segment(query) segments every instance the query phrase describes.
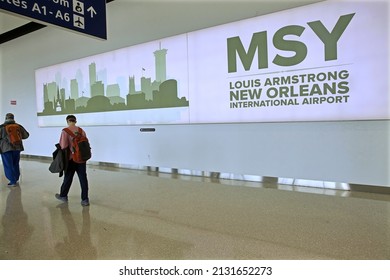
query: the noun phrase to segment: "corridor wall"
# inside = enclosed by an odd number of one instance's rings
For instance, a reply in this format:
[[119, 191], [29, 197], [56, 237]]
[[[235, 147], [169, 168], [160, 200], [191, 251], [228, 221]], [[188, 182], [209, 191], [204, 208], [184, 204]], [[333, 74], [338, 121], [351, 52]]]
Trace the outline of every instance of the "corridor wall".
[[[390, 187], [389, 168], [389, 147], [390, 125], [389, 120], [355, 121], [287, 122], [204, 124], [91, 126], [85, 127], [93, 148], [93, 160], [99, 162], [108, 162], [123, 165], [148, 166], [278, 177], [364, 184]], [[108, 41], [100, 41], [52, 27], [48, 27], [1, 45], [1, 115], [11, 111], [16, 115], [16, 119], [30, 131], [31, 136], [26, 142], [26, 155], [50, 156], [59, 137], [61, 127], [38, 127], [35, 87], [35, 73], [36, 69], [162, 38], [289, 8], [300, 5], [302, 1], [279, 2], [269, 1], [264, 6], [263, 1], [234, 2], [202, 1], [179, 2], [163, 1], [127, 1], [117, 0], [107, 5]], [[141, 128], [155, 127], [155, 132], [141, 132]], [[16, 101], [16, 105], [11, 105], [11, 101]]]

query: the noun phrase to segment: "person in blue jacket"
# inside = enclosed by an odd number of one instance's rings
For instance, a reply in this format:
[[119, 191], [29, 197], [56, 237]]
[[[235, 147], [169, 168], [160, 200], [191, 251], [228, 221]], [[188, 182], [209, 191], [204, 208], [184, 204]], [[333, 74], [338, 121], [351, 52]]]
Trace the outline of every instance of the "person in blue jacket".
[[16, 128], [21, 139], [27, 139], [29, 136], [29, 132], [21, 125], [16, 123], [14, 117], [13, 113], [7, 113], [5, 118], [5, 122], [0, 126], [0, 151], [4, 170], [5, 176], [9, 181], [8, 186], [16, 186], [19, 180], [20, 174], [20, 154], [24, 149], [23, 142], [21, 141], [17, 144], [12, 144], [11, 142], [9, 133], [7, 133], [7, 126], [14, 124], [17, 124]]

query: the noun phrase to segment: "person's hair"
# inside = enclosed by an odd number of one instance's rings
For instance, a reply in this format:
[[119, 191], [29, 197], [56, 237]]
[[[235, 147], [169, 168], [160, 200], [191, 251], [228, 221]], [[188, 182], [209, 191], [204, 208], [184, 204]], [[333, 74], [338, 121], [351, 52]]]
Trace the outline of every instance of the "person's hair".
[[7, 120], [11, 119], [9, 120], [14, 120], [14, 114], [11, 113], [7, 113], [5, 119]]
[[73, 115], [69, 115], [66, 117], [66, 121], [75, 122], [76, 122], [76, 117]]

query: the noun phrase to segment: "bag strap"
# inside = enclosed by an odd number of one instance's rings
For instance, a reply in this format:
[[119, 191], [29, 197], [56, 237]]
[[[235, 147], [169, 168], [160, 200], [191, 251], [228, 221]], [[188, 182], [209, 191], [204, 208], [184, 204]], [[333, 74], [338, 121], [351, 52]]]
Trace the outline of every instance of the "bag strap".
[[19, 124], [15, 122], [16, 123], [10, 123], [1, 125], [5, 128], [6, 128], [11, 125], [17, 125], [20, 130], [20, 125]]
[[[70, 135], [70, 136], [74, 138], [78, 136], [76, 135], [75, 135], [73, 131], [68, 128], [67, 128], [62, 129]], [[82, 130], [79, 126], [78, 128], [78, 131], [79, 135], [82, 135]]]
[[69, 134], [72, 138], [76, 137], [77, 136], [73, 133], [74, 132], [69, 129], [69, 128], [65, 128], [62, 130]]

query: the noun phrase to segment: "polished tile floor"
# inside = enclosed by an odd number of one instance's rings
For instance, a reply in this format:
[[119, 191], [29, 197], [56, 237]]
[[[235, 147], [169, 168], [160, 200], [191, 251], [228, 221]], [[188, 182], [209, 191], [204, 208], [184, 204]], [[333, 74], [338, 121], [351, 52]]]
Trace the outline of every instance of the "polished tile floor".
[[126, 259], [149, 260], [234, 260], [267, 259], [271, 260], [350, 259], [390, 259], [390, 195], [362, 193], [343, 191], [319, 192], [309, 188], [296, 189], [269, 183], [253, 183], [186, 176], [174, 176], [162, 173], [103, 167], [92, 165], [88, 166], [91, 206], [85, 207], [80, 206], [80, 188], [76, 175], [67, 204], [62, 204], [53, 196], [59, 189], [62, 179], [48, 171], [49, 162], [44, 160], [23, 159], [21, 163], [22, 175], [20, 186], [9, 188], [1, 167], [0, 206], [1, 223], [0, 228], [0, 259], [48, 260], [79, 259], [122, 260]]

